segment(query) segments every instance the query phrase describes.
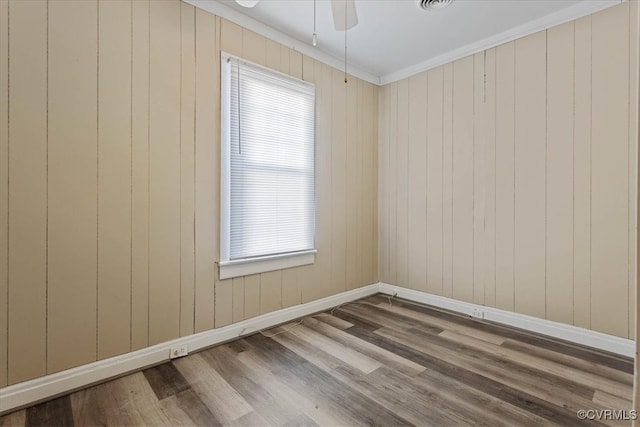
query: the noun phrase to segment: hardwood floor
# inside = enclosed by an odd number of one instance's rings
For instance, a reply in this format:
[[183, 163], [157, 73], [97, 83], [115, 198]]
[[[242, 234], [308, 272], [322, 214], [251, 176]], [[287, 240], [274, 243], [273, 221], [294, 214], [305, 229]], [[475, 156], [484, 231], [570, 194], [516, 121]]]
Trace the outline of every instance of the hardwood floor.
[[182, 358], [1, 417], [0, 426], [27, 425], [202, 425], [257, 426], [418, 425], [422, 426], [501, 425], [628, 425], [629, 421], [579, 420], [577, 410], [629, 410], [631, 406], [633, 361], [626, 358], [454, 314], [417, 304], [378, 295], [317, 315]]

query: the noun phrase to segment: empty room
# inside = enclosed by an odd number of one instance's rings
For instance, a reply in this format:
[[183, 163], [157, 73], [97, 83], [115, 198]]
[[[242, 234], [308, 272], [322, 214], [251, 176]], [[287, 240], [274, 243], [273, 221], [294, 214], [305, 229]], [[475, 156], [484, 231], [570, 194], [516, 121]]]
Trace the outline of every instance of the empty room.
[[0, 0], [0, 426], [577, 426], [640, 425], [640, 371], [637, 364], [638, 318], [638, 148], [640, 128], [640, 0]]

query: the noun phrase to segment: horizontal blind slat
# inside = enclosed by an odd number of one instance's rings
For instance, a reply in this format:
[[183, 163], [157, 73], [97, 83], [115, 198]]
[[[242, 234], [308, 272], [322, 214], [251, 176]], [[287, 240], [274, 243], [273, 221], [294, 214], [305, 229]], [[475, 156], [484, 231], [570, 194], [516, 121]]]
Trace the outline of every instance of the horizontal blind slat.
[[315, 95], [313, 85], [233, 59], [231, 63], [230, 106], [231, 125], [230, 168], [230, 260], [308, 250], [314, 247], [315, 204], [314, 195], [314, 174]]

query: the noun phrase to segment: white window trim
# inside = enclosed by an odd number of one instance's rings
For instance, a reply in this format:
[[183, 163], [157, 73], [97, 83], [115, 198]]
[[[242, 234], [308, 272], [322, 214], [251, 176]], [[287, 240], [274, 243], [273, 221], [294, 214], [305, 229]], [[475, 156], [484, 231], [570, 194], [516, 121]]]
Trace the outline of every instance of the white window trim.
[[223, 77], [231, 72], [228, 60], [233, 58], [255, 66], [267, 69], [271, 72], [291, 78], [292, 76], [265, 67], [255, 63], [221, 51], [221, 168], [221, 200], [220, 207], [221, 211], [220, 224], [220, 259], [218, 264], [220, 280], [312, 264], [315, 262], [316, 249], [235, 260], [229, 260], [230, 246], [230, 166], [229, 140], [231, 136], [230, 124], [230, 97], [229, 80]]
[[283, 254], [229, 261], [221, 261], [219, 265], [220, 280], [236, 277], [278, 270], [312, 264], [315, 262], [315, 255], [318, 250], [312, 250]]

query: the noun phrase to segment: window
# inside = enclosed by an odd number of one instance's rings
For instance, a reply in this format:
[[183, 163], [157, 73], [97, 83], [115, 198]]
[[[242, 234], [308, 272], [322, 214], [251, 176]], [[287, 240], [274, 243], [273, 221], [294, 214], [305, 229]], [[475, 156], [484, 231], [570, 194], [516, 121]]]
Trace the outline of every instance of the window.
[[220, 279], [314, 263], [315, 254], [314, 243], [315, 214], [314, 190], [315, 88], [311, 84], [228, 55], [222, 54], [222, 154], [221, 246]]

